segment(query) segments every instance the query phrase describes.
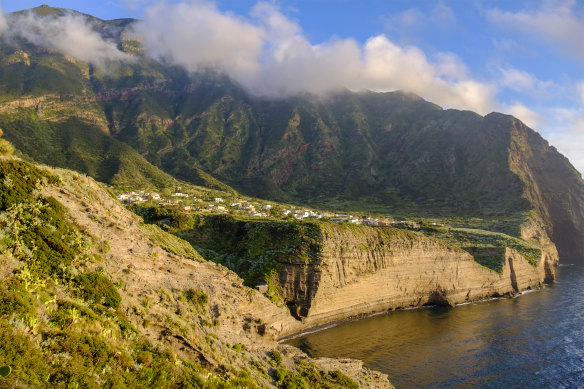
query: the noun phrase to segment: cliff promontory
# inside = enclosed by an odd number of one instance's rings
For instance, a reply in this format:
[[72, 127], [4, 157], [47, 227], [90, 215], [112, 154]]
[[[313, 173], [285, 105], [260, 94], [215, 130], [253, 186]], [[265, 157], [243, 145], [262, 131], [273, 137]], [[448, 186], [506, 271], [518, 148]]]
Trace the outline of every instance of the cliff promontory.
[[346, 223], [275, 221], [270, 222], [237, 220], [226, 216], [197, 217], [192, 229], [178, 233], [197, 247], [202, 246], [215, 253], [215, 260], [224, 263], [242, 275], [248, 284], [260, 286], [266, 280], [265, 293], [277, 305], [286, 306], [296, 322], [273, 322], [276, 336], [283, 336], [306, 328], [352, 317], [401, 308], [429, 305], [452, 305], [497, 296], [511, 296], [554, 280], [558, 256], [555, 245], [548, 239], [537, 219], [529, 219], [521, 226], [525, 240], [498, 233], [484, 231], [482, 236], [473, 230], [444, 228], [442, 234], [450, 234], [461, 240], [468, 240], [468, 234], [474, 233], [471, 245], [461, 245], [433, 237], [429, 229], [418, 232], [394, 227], [370, 227]]
[[425, 305], [451, 305], [497, 296], [517, 294], [527, 289], [539, 287], [545, 282], [553, 281], [558, 258], [553, 245], [546, 247], [535, 267], [513, 248], [505, 248], [500, 272], [484, 267], [475, 261], [472, 255], [465, 251], [420, 234], [402, 230], [330, 225], [325, 230], [320, 260], [315, 263], [284, 263], [280, 271], [283, 295], [294, 316], [302, 320], [305, 325], [312, 326], [353, 316], [362, 315], [405, 307], [419, 307]]

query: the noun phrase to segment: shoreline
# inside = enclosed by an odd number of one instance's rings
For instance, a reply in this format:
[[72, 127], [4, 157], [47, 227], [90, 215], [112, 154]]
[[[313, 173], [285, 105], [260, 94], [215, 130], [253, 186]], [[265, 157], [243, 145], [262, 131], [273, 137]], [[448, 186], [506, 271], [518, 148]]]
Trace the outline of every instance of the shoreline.
[[[311, 334], [323, 331], [343, 324], [388, 314], [395, 312], [402, 311], [429, 309], [440, 307], [444, 307], [455, 308], [461, 306], [469, 305], [504, 299], [509, 299], [518, 298], [526, 294], [543, 291], [549, 283], [544, 283], [542, 286], [534, 288], [528, 288], [518, 293], [506, 295], [489, 297], [465, 302], [455, 304], [454, 306], [428, 305], [404, 307], [365, 314], [356, 315], [322, 324], [308, 327], [300, 331], [285, 335], [276, 339], [279, 344]], [[552, 282], [555, 283], [556, 279]]]

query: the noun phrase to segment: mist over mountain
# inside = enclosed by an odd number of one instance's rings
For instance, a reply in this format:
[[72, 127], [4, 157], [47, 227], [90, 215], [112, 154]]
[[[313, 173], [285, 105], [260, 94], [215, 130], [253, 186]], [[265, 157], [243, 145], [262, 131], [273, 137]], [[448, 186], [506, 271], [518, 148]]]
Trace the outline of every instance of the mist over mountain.
[[[194, 2], [193, 3], [159, 4], [148, 9], [143, 20], [123, 20], [129, 25], [113, 34], [124, 33], [138, 38], [146, 56], [168, 64], [180, 65], [191, 73], [210, 69], [227, 75], [256, 96], [283, 98], [304, 93], [321, 94], [340, 89], [386, 91], [404, 89], [451, 108], [468, 109], [485, 114], [497, 109], [519, 110], [519, 106], [507, 107], [496, 102], [493, 87], [472, 79], [464, 65], [454, 55], [442, 53], [431, 59], [415, 47], [400, 47], [383, 35], [373, 36], [362, 45], [352, 39], [335, 38], [317, 45], [311, 45], [298, 24], [284, 15], [272, 4], [259, 2], [251, 11], [250, 18], [244, 19], [228, 13], [222, 13], [212, 3]], [[132, 57], [117, 48], [112, 40], [112, 33], [120, 21], [105, 22], [96, 18], [73, 11], [39, 6], [31, 12], [25, 11], [8, 15], [4, 38], [21, 37], [42, 47], [55, 50], [101, 67], [119, 62], [131, 61]]]
[[[170, 176], [201, 185], [217, 179], [245, 194], [339, 209], [356, 209], [407, 215], [500, 215], [536, 211], [547, 224], [549, 235], [555, 237], [564, 253], [581, 252], [584, 233], [584, 184], [574, 167], [538, 134], [513, 117], [500, 114], [481, 115], [468, 111], [446, 110], [415, 95], [436, 96], [436, 103], [475, 109], [484, 114], [494, 105], [488, 92], [474, 94], [485, 87], [465, 78], [465, 71], [451, 57], [431, 65], [420, 52], [403, 50], [380, 35], [360, 48], [355, 42], [339, 40], [320, 46], [310, 46], [298, 27], [267, 3], [256, 6], [254, 23], [221, 13], [208, 4], [194, 10], [185, 4], [152, 9], [144, 21], [124, 20], [104, 21], [72, 11], [45, 7], [5, 16], [1, 47], [0, 98], [0, 126], [16, 148], [39, 162], [74, 168], [107, 182], [128, 185], [169, 182]], [[403, 89], [409, 92], [353, 92], [362, 89]], [[188, 27], [187, 22], [198, 17], [200, 22]], [[140, 179], [129, 179], [139, 170]]]

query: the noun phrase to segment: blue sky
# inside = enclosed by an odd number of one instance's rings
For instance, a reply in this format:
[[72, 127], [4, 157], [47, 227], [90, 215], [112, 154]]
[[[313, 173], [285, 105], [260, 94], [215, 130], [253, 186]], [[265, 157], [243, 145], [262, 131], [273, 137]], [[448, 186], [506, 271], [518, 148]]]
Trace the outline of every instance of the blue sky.
[[[340, 86], [356, 89], [390, 90], [408, 89], [446, 108], [469, 109], [484, 114], [495, 111], [513, 114], [538, 131], [572, 161], [579, 171], [584, 173], [584, 2], [573, 0], [529, 0], [497, 1], [459, 0], [368, 0], [354, 1], [342, 0], [236, 1], [200, 2], [188, 1], [111, 0], [103, 2], [83, 0], [46, 1], [48, 5], [73, 9], [105, 19], [132, 17], [145, 20], [141, 32], [154, 57], [171, 57], [179, 64], [193, 70], [212, 63], [222, 69], [258, 94], [296, 93], [305, 90], [318, 93]], [[15, 0], [0, 0], [1, 8], [6, 12], [39, 6], [43, 1]], [[202, 33], [211, 31], [212, 39], [201, 40]], [[184, 53], [185, 44], [192, 44], [192, 53]], [[175, 49], [172, 42], [180, 43]]]

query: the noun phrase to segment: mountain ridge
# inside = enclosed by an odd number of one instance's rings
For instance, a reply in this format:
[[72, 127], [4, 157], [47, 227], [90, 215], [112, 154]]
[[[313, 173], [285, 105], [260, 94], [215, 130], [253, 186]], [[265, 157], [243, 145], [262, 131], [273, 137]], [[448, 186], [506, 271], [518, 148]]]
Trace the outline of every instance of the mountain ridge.
[[[3, 42], [1, 49], [4, 55], [0, 85], [6, 92], [0, 100], [12, 102], [0, 107], [0, 124], [11, 142], [40, 162], [71, 166], [106, 182], [115, 176], [109, 171], [118, 164], [121, 154], [102, 159], [97, 169], [86, 162], [94, 154], [103, 154], [104, 148], [85, 144], [87, 155], [75, 151], [70, 159], [41, 157], [42, 149], [25, 151], [32, 142], [62, 144], [63, 153], [72, 152], [76, 135], [104, 133], [106, 147], [121, 149], [124, 143], [134, 149], [123, 152], [139, 165], [152, 165], [142, 182], [160, 175], [157, 168], [178, 179], [201, 185], [229, 186], [244, 194], [275, 200], [320, 206], [332, 209], [356, 209], [410, 216], [441, 215], [493, 216], [527, 212], [534, 209], [550, 227], [562, 256], [577, 256], [584, 252], [582, 221], [584, 202], [582, 178], [570, 163], [536, 133], [508, 115], [492, 113], [483, 117], [470, 111], [446, 110], [408, 92], [361, 92], [341, 91], [322, 96], [304, 95], [283, 99], [269, 99], [253, 96], [226, 77], [212, 71], [189, 74], [186, 70], [150, 59], [141, 50], [139, 41], [127, 33], [126, 25], [114, 26], [115, 34], [111, 34], [121, 51], [133, 57], [133, 61], [115, 64], [106, 72], [95, 67], [25, 42]], [[55, 130], [40, 129], [24, 138], [18, 128], [23, 115], [41, 127], [51, 123]], [[62, 137], [70, 127], [66, 120], [75, 121], [78, 131], [68, 133], [72, 143]], [[564, 183], [550, 176], [565, 177]]]

